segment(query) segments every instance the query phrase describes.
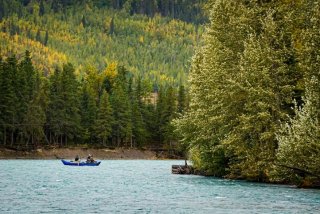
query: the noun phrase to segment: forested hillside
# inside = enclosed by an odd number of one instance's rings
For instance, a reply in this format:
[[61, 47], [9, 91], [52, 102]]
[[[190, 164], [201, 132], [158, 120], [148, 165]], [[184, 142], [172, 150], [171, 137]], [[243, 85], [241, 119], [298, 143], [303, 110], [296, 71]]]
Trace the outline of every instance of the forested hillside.
[[[193, 48], [197, 42], [202, 28], [194, 24], [172, 19], [169, 12], [161, 8], [165, 3], [158, 2], [159, 8], [150, 16], [143, 15], [144, 5], [137, 6], [137, 1], [120, 1], [116, 3], [109, 1], [34, 1], [0, 0], [0, 26], [1, 32], [0, 43], [2, 56], [6, 56], [13, 51], [20, 57], [27, 48], [31, 52], [33, 61], [36, 67], [50, 74], [56, 66], [68, 62], [72, 63], [79, 74], [85, 72], [86, 66], [91, 65], [100, 70], [105, 69], [107, 65], [115, 61], [123, 65], [134, 74], [144, 76], [158, 84], [178, 84], [185, 81], [186, 76], [189, 66], [189, 60], [193, 53]], [[138, 10], [139, 13], [130, 13], [131, 10]], [[190, 3], [185, 6], [192, 7], [195, 3]], [[188, 14], [188, 17], [195, 17], [196, 15]], [[161, 17], [162, 12], [167, 16]], [[178, 1], [181, 6], [182, 2]]]
[[320, 2], [316, 0], [288, 1], [244, 1], [223, 0], [215, 2], [211, 5], [210, 22], [205, 31], [203, 38], [203, 44], [197, 50], [193, 58], [190, 76], [190, 110], [180, 119], [174, 122], [185, 146], [190, 150], [190, 155], [195, 167], [206, 174], [241, 179], [260, 181], [293, 182], [301, 186], [319, 185], [320, 181], [320, 125], [319, 96], [320, 92], [319, 51], [319, 26], [320, 21], [319, 10]]
[[0, 68], [0, 142], [4, 147], [27, 149], [48, 146], [68, 146], [78, 144], [90, 146], [102, 146], [117, 147], [122, 146], [139, 147], [148, 146], [160, 148], [171, 147], [176, 140], [170, 121], [185, 110], [188, 104], [187, 94], [184, 86], [189, 68], [189, 61], [203, 28], [198, 24], [204, 20], [198, 9], [203, 3], [191, 0], [188, 4], [181, 4], [185, 1], [141, 1], [115, 1], [93, 0], [84, 1], [0, 0], [0, 51], [1, 55]]

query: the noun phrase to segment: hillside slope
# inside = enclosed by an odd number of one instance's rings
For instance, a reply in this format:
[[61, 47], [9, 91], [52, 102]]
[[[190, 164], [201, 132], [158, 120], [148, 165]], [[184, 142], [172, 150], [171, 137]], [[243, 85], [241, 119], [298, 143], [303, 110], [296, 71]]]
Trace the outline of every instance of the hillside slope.
[[[2, 8], [7, 11], [1, 16], [0, 28], [2, 32], [0, 37], [1, 55], [6, 56], [14, 51], [18, 56], [27, 49], [31, 51], [34, 64], [41, 70], [51, 73], [55, 66], [68, 62], [73, 63], [80, 75], [90, 64], [102, 71], [109, 64], [115, 61], [126, 66], [131, 72], [153, 80], [158, 83], [178, 83], [184, 80], [189, 67], [189, 60], [203, 28], [193, 24], [157, 15], [151, 17], [135, 14], [131, 15], [123, 10], [116, 10], [105, 7], [97, 7], [91, 3], [75, 4], [54, 12], [51, 4], [37, 1], [31, 1], [25, 5], [16, 1], [10, 1], [2, 0], [2, 4], [8, 4]], [[13, 8], [17, 8], [11, 12], [8, 8]]]

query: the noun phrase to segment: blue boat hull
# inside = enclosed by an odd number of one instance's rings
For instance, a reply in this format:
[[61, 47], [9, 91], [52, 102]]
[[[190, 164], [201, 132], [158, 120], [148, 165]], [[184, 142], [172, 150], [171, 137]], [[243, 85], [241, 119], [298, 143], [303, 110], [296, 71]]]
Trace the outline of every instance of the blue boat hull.
[[61, 160], [64, 165], [75, 166], [99, 166], [101, 162], [102, 161], [96, 161], [92, 163], [82, 162], [75, 162], [71, 161]]

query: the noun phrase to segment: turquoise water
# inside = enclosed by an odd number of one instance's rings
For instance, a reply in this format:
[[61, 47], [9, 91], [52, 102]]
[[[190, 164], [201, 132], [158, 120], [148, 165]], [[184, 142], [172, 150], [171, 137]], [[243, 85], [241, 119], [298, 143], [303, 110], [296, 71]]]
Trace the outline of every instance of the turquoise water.
[[0, 160], [0, 213], [320, 213], [320, 190], [302, 189], [286, 186], [261, 184], [185, 175], [171, 175], [171, 164], [183, 164], [183, 161], [113, 160], [104, 160], [99, 167], [79, 167], [65, 166], [58, 160]]

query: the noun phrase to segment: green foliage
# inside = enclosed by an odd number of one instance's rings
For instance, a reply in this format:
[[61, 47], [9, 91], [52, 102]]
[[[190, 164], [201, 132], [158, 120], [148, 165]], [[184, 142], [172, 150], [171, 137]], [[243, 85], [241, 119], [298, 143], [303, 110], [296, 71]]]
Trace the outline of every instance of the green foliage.
[[49, 104], [47, 112], [48, 118], [48, 125], [50, 130], [54, 135], [57, 139], [60, 138], [60, 144], [67, 143], [67, 139], [73, 139], [79, 136], [80, 132], [80, 103], [78, 98], [79, 96], [79, 84], [76, 79], [73, 66], [70, 64], [65, 64], [61, 72], [58, 68], [50, 79], [51, 87], [50, 85], [49, 100]]
[[16, 142], [16, 146], [20, 146], [24, 142], [26, 146], [31, 141], [33, 145], [40, 142], [43, 136], [43, 132], [42, 130], [45, 120], [44, 112], [40, 104], [40, 94], [41, 90], [40, 81], [38, 74], [35, 70], [31, 62], [30, 53], [27, 51], [23, 60], [19, 63], [14, 55], [7, 58], [6, 61], [1, 61], [0, 65], [0, 83], [1, 81], [0, 106], [1, 140], [5, 146], [9, 143], [12, 147]]
[[320, 22], [319, 9], [320, 6], [318, 1], [312, 1], [312, 3], [308, 2], [312, 7], [310, 14], [310, 27], [303, 32], [303, 52], [299, 57], [301, 69], [305, 70], [305, 79], [304, 79], [306, 88], [305, 95], [303, 99], [304, 104], [301, 106], [295, 105], [295, 117], [283, 125], [277, 137], [279, 143], [279, 147], [277, 155], [277, 163], [275, 171], [276, 176], [275, 180], [283, 181], [284, 180], [294, 182], [299, 185], [306, 185], [303, 183], [307, 181], [312, 184], [313, 182], [317, 183], [320, 179], [320, 173], [319, 169], [320, 159], [320, 88], [320, 78], [319, 67], [320, 63], [319, 54], [319, 47], [318, 49], [320, 35], [318, 29], [317, 31]]
[[[179, 78], [184, 82], [193, 48], [197, 41], [197, 34], [201, 35], [202, 28], [178, 20], [155, 15], [150, 18], [144, 15], [135, 14], [131, 16], [121, 10], [114, 10], [109, 7], [97, 7], [98, 1], [85, 1], [81, 2], [75, 1], [39, 1], [33, 1], [25, 6], [19, 4], [17, 0], [12, 1], [4, 0], [6, 13], [0, 24], [0, 28], [5, 30], [0, 33], [1, 53], [5, 56], [9, 55], [7, 50], [13, 50], [17, 52], [28, 49], [32, 52], [35, 65], [39, 70], [52, 73], [57, 65], [71, 62], [75, 67], [76, 71], [82, 75], [88, 65], [92, 65], [101, 71], [112, 62], [117, 61], [121, 63], [135, 74], [162, 84], [174, 81], [177, 86]], [[16, 15], [11, 5], [17, 4], [23, 12], [21, 17]], [[45, 8], [39, 17], [42, 6]], [[50, 9], [50, 3], [56, 11]], [[194, 28], [198, 29], [197, 33]]]
[[101, 140], [103, 145], [106, 146], [106, 143], [109, 137], [111, 137], [112, 131], [112, 126], [114, 122], [113, 116], [113, 112], [109, 99], [109, 97], [106, 91], [103, 91], [103, 93], [101, 97], [100, 106], [97, 116], [97, 118], [94, 124], [94, 133], [96, 137], [100, 140]]
[[91, 133], [92, 133], [94, 128], [93, 126], [96, 120], [97, 114], [97, 106], [94, 93], [92, 89], [92, 88], [89, 87], [87, 83], [83, 83], [82, 90], [80, 105], [80, 109], [81, 123], [83, 139], [85, 140], [89, 140], [91, 141], [93, 137]]
[[[308, 170], [317, 160], [318, 150], [312, 145], [313, 155], [304, 140], [315, 142], [319, 142], [318, 129], [319, 125], [313, 110], [309, 111], [308, 105], [317, 110], [319, 97], [308, 96], [307, 100], [313, 100], [304, 107], [305, 111], [314, 113], [303, 113], [306, 122], [302, 122], [302, 113], [297, 112], [297, 122], [291, 121], [287, 127], [283, 129], [281, 137], [276, 137], [282, 124], [293, 114], [291, 107], [293, 98], [301, 101], [301, 93], [303, 86], [303, 78], [308, 79], [304, 85], [313, 85], [312, 94], [320, 94], [314, 91], [319, 85], [318, 81], [310, 81], [311, 77], [318, 73], [317, 50], [319, 32], [316, 30], [319, 22], [316, 13], [317, 1], [313, 1], [314, 5], [308, 1], [291, 2], [257, 1], [213, 1], [211, 5], [210, 22], [203, 37], [203, 44], [198, 49], [193, 58], [189, 79], [191, 100], [189, 109], [184, 116], [174, 121], [178, 133], [182, 138], [182, 142], [190, 151], [190, 156], [197, 168], [207, 174], [260, 181], [269, 181], [275, 174], [275, 166], [278, 146], [280, 146], [278, 157], [282, 165], [301, 168], [299, 173], [295, 174], [293, 168], [285, 168], [292, 178], [301, 172], [318, 175], [318, 171]], [[296, 149], [295, 145], [301, 145], [297, 152], [289, 152]], [[313, 134], [307, 131], [308, 127], [312, 127]], [[300, 161], [301, 165], [294, 164]]]
[[113, 125], [113, 135], [116, 139], [117, 145], [118, 146], [125, 142], [131, 141], [132, 135], [132, 129], [131, 112], [131, 108], [129, 99], [128, 95], [125, 90], [126, 90], [125, 86], [121, 84], [118, 81], [118, 83], [113, 89], [111, 96], [111, 102], [112, 106], [117, 106], [114, 110], [114, 117], [115, 121]]

